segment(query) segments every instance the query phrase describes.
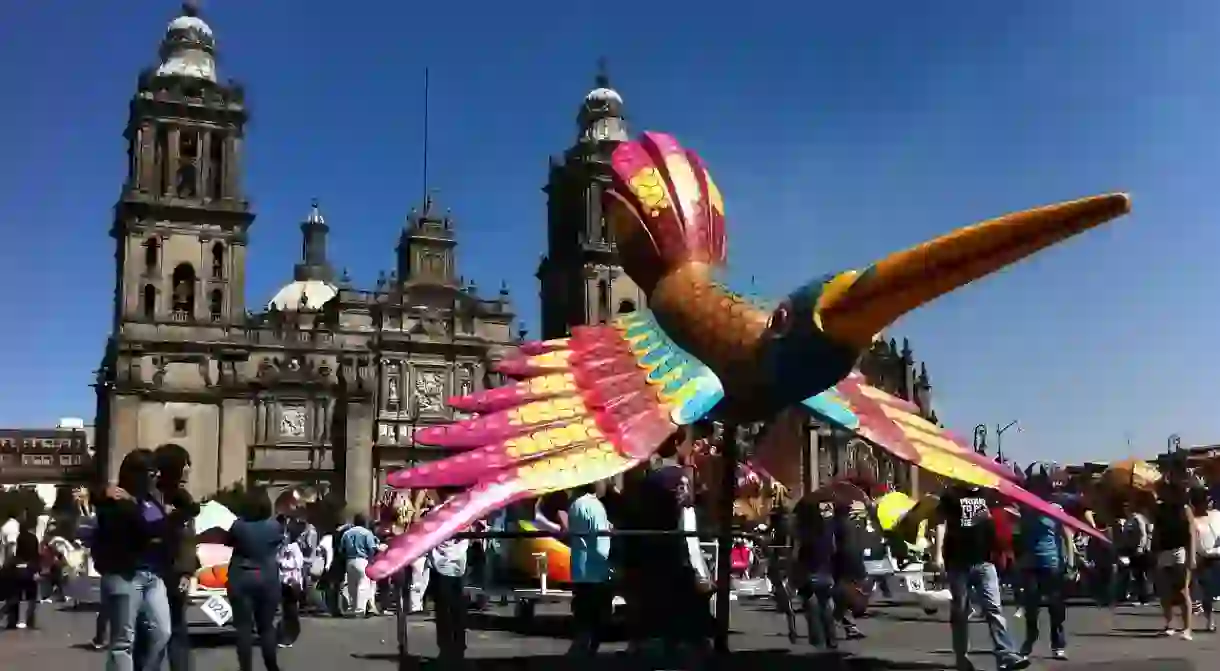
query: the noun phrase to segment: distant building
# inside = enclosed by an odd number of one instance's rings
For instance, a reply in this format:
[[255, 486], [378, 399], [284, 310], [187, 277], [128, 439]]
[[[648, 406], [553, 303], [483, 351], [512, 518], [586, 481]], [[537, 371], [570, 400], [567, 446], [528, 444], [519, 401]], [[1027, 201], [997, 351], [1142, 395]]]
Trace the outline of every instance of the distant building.
[[0, 485], [61, 485], [84, 484], [91, 480], [95, 472], [89, 438], [93, 428], [82, 424], [78, 427], [0, 429]]

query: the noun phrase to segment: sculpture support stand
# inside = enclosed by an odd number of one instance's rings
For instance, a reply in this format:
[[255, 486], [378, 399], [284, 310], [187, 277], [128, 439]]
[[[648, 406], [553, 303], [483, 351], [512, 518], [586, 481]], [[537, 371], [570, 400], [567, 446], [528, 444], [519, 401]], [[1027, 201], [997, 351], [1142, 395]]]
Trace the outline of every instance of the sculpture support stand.
[[723, 427], [722, 470], [721, 494], [717, 514], [719, 529], [716, 574], [717, 591], [716, 596], [716, 630], [714, 642], [715, 652], [722, 654], [729, 654], [728, 639], [730, 630], [731, 558], [733, 543], [733, 508], [736, 495], [737, 470], [739, 461], [738, 426], [735, 422], [726, 422]]

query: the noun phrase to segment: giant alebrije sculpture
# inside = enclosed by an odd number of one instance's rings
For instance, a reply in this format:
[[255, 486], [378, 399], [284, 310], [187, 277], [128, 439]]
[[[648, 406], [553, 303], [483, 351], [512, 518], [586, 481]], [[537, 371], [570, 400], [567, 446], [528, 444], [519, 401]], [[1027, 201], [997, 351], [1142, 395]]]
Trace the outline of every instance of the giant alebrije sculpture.
[[574, 328], [569, 338], [522, 344], [497, 367], [516, 383], [449, 400], [451, 406], [476, 417], [417, 431], [416, 442], [462, 451], [453, 456], [389, 475], [388, 484], [400, 488], [468, 487], [416, 522], [368, 567], [371, 578], [388, 576], [483, 516], [513, 502], [611, 477], [643, 462], [681, 428], [709, 415], [741, 422], [767, 419], [797, 403], [821, 420], [856, 433], [895, 456], [941, 476], [982, 486], [1091, 534], [1097, 532], [1016, 485], [1013, 473], [974, 453], [968, 446], [917, 416], [907, 404], [865, 384], [853, 367], [878, 332], [906, 313], [954, 289], [1129, 211], [1129, 198], [1122, 194], [1097, 196], [1021, 212], [977, 224], [885, 258], [863, 271], [852, 270], [818, 277], [772, 307], [760, 305], [728, 289], [716, 277], [727, 256], [722, 197], [700, 159], [666, 134], [646, 133], [636, 141], [621, 143], [613, 152], [611, 179], [603, 204], [626, 272], [647, 296], [649, 309], [621, 316], [611, 324]]

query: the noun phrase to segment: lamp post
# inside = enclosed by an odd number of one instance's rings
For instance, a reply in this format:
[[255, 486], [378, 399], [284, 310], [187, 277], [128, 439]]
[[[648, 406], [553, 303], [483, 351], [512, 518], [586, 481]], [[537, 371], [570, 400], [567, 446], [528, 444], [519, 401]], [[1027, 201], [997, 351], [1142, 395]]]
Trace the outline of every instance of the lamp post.
[[1015, 427], [1018, 432], [1021, 430], [1017, 420], [1013, 420], [1002, 427], [997, 423], [996, 427], [997, 453], [997, 458], [1001, 464], [1003, 460], [1002, 441], [1002, 435], [1010, 429]]
[[984, 424], [979, 424], [974, 427], [973, 434], [973, 448], [976, 454], [985, 455], [986, 451], [987, 431], [987, 426]]
[[1170, 471], [1171, 476], [1176, 477], [1179, 475], [1178, 470], [1185, 470], [1186, 461], [1180, 453], [1182, 452], [1180, 435], [1175, 433], [1170, 435], [1167, 439], [1166, 464], [1166, 468]]

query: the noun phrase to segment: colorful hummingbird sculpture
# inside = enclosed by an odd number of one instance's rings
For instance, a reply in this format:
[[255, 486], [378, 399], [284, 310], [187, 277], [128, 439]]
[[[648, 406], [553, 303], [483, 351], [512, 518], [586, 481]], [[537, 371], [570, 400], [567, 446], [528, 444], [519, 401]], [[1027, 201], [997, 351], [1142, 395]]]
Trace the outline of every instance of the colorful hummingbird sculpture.
[[902, 315], [950, 291], [1129, 211], [1126, 194], [1103, 195], [1026, 211], [977, 224], [888, 257], [867, 268], [823, 276], [796, 290], [773, 309], [766, 309], [727, 289], [715, 278], [726, 257], [723, 198], [699, 158], [667, 135], [647, 132], [639, 140], [620, 144], [613, 152], [611, 178], [603, 203], [625, 271], [648, 297], [648, 310], [622, 315], [609, 325], [576, 327], [569, 338], [523, 344], [496, 367], [519, 382], [449, 400], [451, 406], [475, 417], [417, 431], [416, 442], [463, 450], [456, 455], [389, 475], [388, 484], [399, 488], [469, 487], [416, 522], [369, 565], [368, 575], [380, 580], [491, 512], [517, 501], [611, 477], [642, 463], [682, 427], [709, 415], [744, 422], [769, 419], [788, 406], [800, 404], [820, 419], [856, 433], [899, 458], [940, 475], [985, 486], [1087, 533], [1097, 532], [1016, 485], [1012, 472], [978, 455], [852, 372], [878, 333]]

